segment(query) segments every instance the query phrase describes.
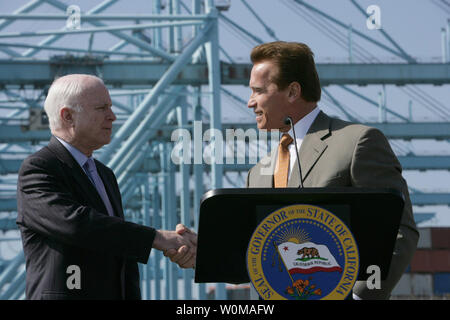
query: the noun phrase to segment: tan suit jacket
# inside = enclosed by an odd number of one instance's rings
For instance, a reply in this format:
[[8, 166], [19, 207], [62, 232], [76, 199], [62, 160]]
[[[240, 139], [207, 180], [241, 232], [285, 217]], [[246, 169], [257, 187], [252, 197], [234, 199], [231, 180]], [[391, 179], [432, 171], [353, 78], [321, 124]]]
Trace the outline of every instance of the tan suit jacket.
[[[392, 150], [386, 137], [377, 129], [362, 125], [347, 122], [329, 117], [321, 111], [313, 122], [302, 143], [299, 154], [304, 187], [341, 187], [345, 186], [364, 187], [393, 188], [402, 192], [405, 198], [405, 204], [390, 269], [387, 280], [381, 282], [381, 289], [368, 289], [365, 281], [358, 281], [352, 291], [362, 299], [387, 299], [412, 259], [419, 236], [413, 217], [412, 208], [407, 185], [401, 174], [401, 165]], [[273, 187], [273, 169], [276, 162], [277, 153], [274, 149], [273, 152], [262, 159], [249, 171], [247, 179], [247, 187], [251, 188], [264, 187]], [[289, 180], [288, 187], [300, 187], [300, 176], [297, 163], [295, 163]]]

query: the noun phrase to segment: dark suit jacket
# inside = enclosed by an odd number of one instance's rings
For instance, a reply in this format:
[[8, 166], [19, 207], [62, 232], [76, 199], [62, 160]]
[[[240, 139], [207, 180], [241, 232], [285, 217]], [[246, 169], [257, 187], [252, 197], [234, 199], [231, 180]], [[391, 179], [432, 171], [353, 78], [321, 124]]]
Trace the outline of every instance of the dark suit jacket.
[[[368, 290], [365, 281], [357, 281], [352, 291], [363, 299], [387, 299], [412, 259], [419, 236], [413, 216], [411, 203], [406, 182], [403, 178], [401, 166], [383, 133], [377, 129], [328, 117], [325, 113], [320, 112], [312, 124], [305, 137], [300, 148], [299, 155], [302, 173], [302, 180], [304, 187], [358, 187], [391, 188], [398, 190], [404, 195], [405, 203], [391, 265], [387, 279], [381, 282], [381, 290]], [[277, 149], [264, 158], [249, 171], [247, 179], [247, 187], [251, 188], [262, 187], [273, 187], [273, 173], [277, 157]], [[297, 163], [295, 163], [288, 183], [288, 187], [298, 188], [300, 184], [300, 176]]]
[[[140, 299], [139, 276], [137, 262], [147, 263], [155, 235], [155, 229], [124, 221], [120, 194], [116, 179], [112, 171], [101, 163], [96, 161], [98, 172], [104, 184], [116, 216], [108, 216], [106, 209], [97, 191], [83, 170], [69, 152], [56, 138], [52, 137], [48, 146], [25, 159], [19, 172], [17, 196], [18, 208], [17, 223], [21, 232], [26, 263], [26, 299]], [[73, 274], [66, 269], [72, 265], [78, 266], [80, 271], [81, 289], [68, 289], [67, 279]]]

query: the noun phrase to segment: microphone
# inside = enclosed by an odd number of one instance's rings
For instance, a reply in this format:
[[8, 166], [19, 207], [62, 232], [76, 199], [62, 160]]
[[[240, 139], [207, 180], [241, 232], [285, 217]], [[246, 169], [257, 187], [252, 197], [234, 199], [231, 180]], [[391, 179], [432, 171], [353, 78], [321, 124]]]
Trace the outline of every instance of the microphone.
[[301, 167], [300, 163], [299, 154], [297, 146], [295, 129], [294, 128], [292, 118], [289, 116], [287, 116], [284, 120], [284, 124], [286, 125], [290, 125], [294, 135], [294, 139], [295, 149], [297, 160], [300, 178], [300, 187], [303, 188], [302, 175]]

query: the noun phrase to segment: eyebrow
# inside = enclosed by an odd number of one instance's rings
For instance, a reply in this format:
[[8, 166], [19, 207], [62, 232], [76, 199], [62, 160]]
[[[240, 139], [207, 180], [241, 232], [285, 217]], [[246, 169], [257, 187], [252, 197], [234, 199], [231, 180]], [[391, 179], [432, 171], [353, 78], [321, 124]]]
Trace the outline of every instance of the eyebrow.
[[97, 106], [96, 108], [111, 107], [112, 107], [112, 104], [105, 103], [105, 104]]
[[262, 90], [265, 88], [262, 86], [251, 86], [249, 87], [253, 90]]

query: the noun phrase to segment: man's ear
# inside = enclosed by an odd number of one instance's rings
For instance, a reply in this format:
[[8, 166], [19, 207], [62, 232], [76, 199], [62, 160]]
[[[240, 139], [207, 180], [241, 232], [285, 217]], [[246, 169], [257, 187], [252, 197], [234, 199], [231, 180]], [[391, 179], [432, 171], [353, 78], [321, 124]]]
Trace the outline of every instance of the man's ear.
[[74, 120], [73, 117], [73, 110], [67, 107], [62, 107], [60, 110], [60, 117], [62, 122], [67, 125], [72, 125]]
[[301, 87], [299, 83], [297, 82], [292, 82], [289, 86], [288, 97], [290, 101], [290, 102], [294, 102], [296, 100], [301, 97]]

